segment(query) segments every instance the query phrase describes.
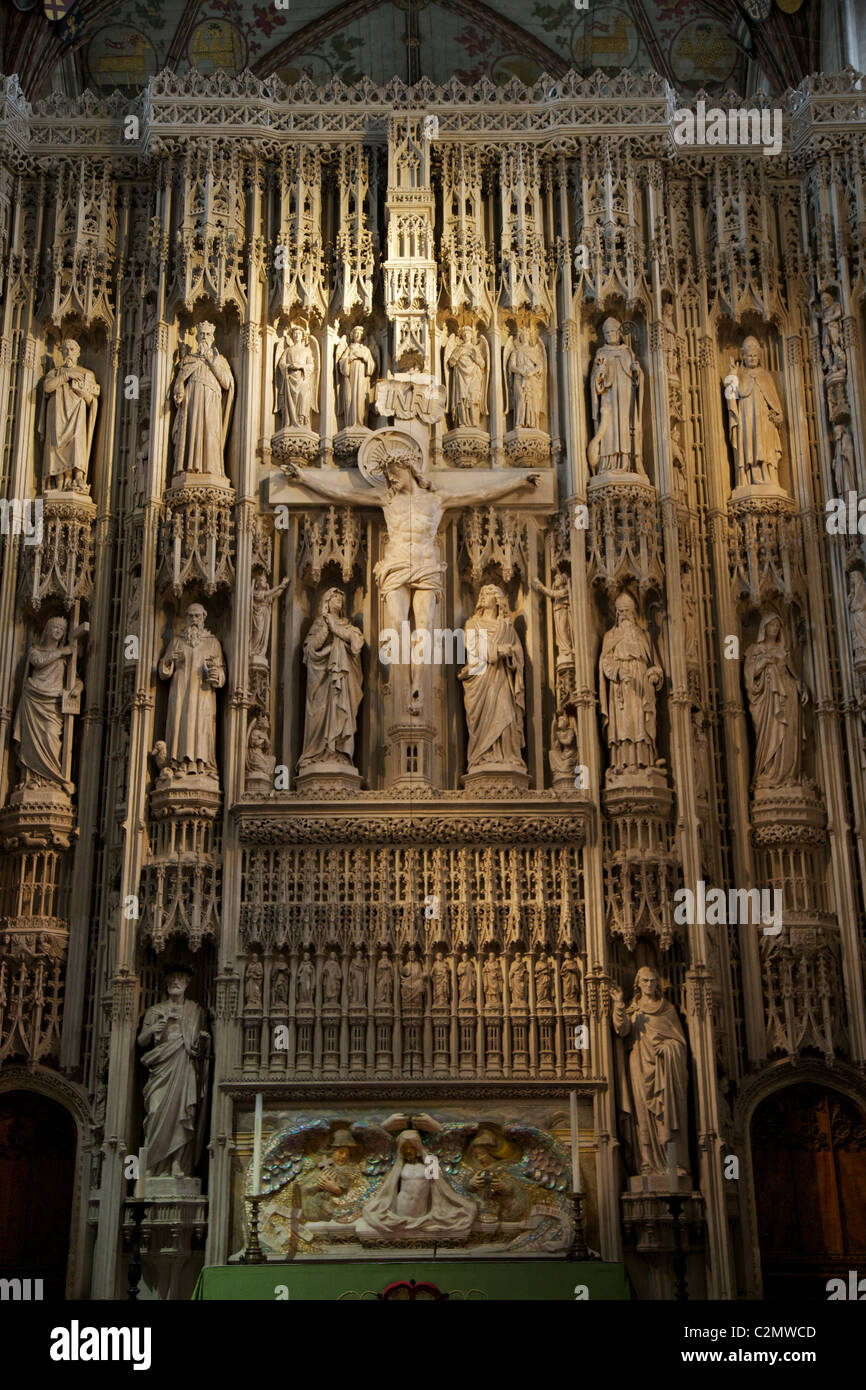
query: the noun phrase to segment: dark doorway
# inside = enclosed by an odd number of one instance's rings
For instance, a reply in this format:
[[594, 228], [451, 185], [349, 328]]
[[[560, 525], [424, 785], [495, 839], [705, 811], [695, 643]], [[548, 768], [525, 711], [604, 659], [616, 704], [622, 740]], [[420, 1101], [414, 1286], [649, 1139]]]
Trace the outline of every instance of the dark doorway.
[[0, 1094], [0, 1278], [42, 1280], [44, 1300], [63, 1300], [65, 1291], [76, 1147], [76, 1129], [72, 1117], [64, 1107], [37, 1093], [16, 1091]]
[[854, 1102], [838, 1093], [813, 1084], [801, 1084], [772, 1095], [759, 1106], [752, 1120], [751, 1133], [764, 1297], [769, 1300], [812, 1299], [826, 1301], [829, 1277], [847, 1279], [849, 1269], [866, 1271], [866, 1117]]

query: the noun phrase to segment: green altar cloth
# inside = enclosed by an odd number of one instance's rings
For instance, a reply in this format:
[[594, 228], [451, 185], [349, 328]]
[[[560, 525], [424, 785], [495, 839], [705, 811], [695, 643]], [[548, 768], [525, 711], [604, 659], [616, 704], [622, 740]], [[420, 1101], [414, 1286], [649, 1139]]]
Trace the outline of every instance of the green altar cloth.
[[580, 1286], [586, 1286], [589, 1300], [629, 1300], [631, 1293], [624, 1265], [612, 1263], [530, 1259], [490, 1260], [420, 1259], [395, 1260], [304, 1261], [258, 1265], [224, 1265], [203, 1268], [191, 1298], [198, 1300], [281, 1300], [298, 1301], [371, 1300], [398, 1280], [430, 1283], [454, 1300], [567, 1301], [588, 1297]]

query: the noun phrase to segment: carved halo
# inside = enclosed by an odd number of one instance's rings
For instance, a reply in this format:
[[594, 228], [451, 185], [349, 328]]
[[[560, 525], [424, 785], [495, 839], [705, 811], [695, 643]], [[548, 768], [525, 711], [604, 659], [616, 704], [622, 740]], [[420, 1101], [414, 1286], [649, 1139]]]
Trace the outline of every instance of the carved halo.
[[358, 467], [365, 479], [374, 486], [386, 486], [385, 465], [389, 460], [410, 455], [419, 473], [424, 475], [425, 465], [422, 450], [416, 439], [406, 431], [390, 428], [375, 432], [361, 444], [358, 453]]

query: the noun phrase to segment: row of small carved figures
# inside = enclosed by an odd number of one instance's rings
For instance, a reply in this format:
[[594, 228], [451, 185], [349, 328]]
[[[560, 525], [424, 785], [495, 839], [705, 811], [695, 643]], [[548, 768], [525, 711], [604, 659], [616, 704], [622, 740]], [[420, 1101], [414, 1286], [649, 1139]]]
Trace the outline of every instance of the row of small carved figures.
[[[509, 966], [491, 948], [483, 962], [474, 960], [465, 950], [450, 963], [442, 950], [437, 950], [427, 972], [416, 950], [410, 946], [404, 961], [397, 965], [386, 951], [379, 955], [373, 975], [371, 962], [357, 949], [347, 968], [347, 1003], [350, 1008], [366, 1009], [372, 985], [376, 1012], [393, 1008], [395, 972], [398, 968], [402, 1011], [422, 1010], [429, 978], [433, 1008], [448, 1009], [452, 999], [452, 975], [456, 980], [457, 1008], [473, 1010], [483, 1001], [485, 1010], [500, 1011], [504, 997], [514, 1005], [529, 1009], [533, 1004], [553, 1006], [557, 962], [543, 950], [535, 961], [517, 950]], [[322, 963], [319, 982], [311, 951], [306, 948], [294, 971], [295, 994], [292, 999], [299, 1009], [315, 1009], [320, 984], [322, 1008], [341, 1010], [344, 976], [337, 950], [331, 949]], [[244, 1014], [262, 1012], [264, 963], [257, 953], [247, 961], [244, 980]], [[563, 1005], [580, 1006], [582, 967], [574, 953], [565, 953], [558, 967]], [[289, 965], [279, 959], [273, 967], [270, 983], [270, 1010], [289, 1008]]]

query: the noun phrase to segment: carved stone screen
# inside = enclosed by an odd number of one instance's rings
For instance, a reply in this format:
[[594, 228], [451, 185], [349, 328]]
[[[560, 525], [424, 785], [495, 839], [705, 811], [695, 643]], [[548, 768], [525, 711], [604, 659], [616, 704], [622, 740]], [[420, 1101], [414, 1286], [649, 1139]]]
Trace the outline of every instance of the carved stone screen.
[[[827, 1281], [866, 1261], [864, 918], [866, 836], [866, 424], [864, 358], [866, 93], [857, 70], [857, 28], [808, 3], [823, 72], [792, 4], [627, 3], [617, 7], [415, 4], [284, 9], [164, 6], [144, 29], [139, 6], [119, 4], [107, 29], [88, 0], [46, 12], [15, 0], [0, 83], [0, 614], [0, 1077], [3, 1163], [42, 1159], [52, 1111], [64, 1181], [51, 1198], [64, 1240], [0, 1243], [0, 1274], [49, 1278], [58, 1295], [122, 1297], [130, 1244], [147, 1298], [188, 1298], [201, 1268], [403, 1257], [603, 1262], [642, 1299], [826, 1297]], [[785, 1219], [816, 1184], [823, 1194], [798, 1225]]]

